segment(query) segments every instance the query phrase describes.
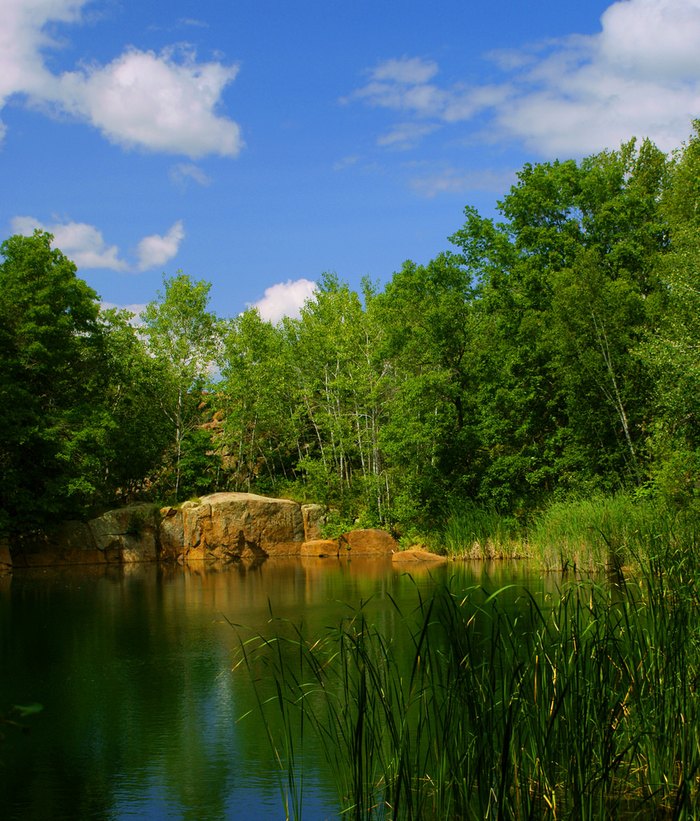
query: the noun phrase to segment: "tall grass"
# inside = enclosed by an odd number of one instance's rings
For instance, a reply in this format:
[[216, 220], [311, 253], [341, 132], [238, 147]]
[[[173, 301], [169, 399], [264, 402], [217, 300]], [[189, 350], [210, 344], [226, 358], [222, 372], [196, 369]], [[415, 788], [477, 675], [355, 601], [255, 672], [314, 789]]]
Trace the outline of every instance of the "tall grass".
[[[344, 818], [361, 819], [528, 819], [695, 818], [700, 801], [700, 610], [698, 561], [684, 553], [667, 572], [658, 575], [651, 566], [639, 581], [613, 585], [590, 581], [565, 584], [556, 596], [538, 601], [526, 591], [508, 587], [492, 592], [475, 587], [462, 592], [443, 586], [428, 599], [418, 601], [416, 613], [401, 614], [401, 630], [389, 638], [370, 624], [362, 611], [314, 640], [282, 626], [274, 639], [256, 638], [241, 643], [241, 662], [257, 679], [261, 662], [274, 682], [274, 694], [258, 701], [268, 729], [281, 714], [283, 731], [269, 736], [282, 768], [295, 777], [300, 772], [299, 733], [311, 733], [319, 755], [330, 764]], [[302, 818], [300, 783], [292, 778], [296, 799], [288, 804], [290, 817]]]
[[519, 537], [519, 529], [517, 524], [512, 518], [503, 516], [492, 506], [485, 506], [466, 501], [451, 506], [446, 518], [444, 530], [441, 537], [444, 547], [448, 554], [464, 556], [470, 558], [515, 557], [522, 554], [522, 541]]
[[548, 569], [578, 569], [586, 571], [616, 570], [624, 566], [640, 567], [654, 558], [665, 554], [669, 546], [686, 551], [694, 550], [700, 531], [700, 521], [697, 517], [675, 509], [652, 497], [638, 497], [632, 494], [620, 493], [552, 504], [535, 518], [527, 532], [528, 554], [537, 559]]
[[693, 509], [679, 510], [654, 496], [637, 496], [631, 493], [612, 494], [552, 503], [533, 517], [527, 526], [520, 526], [514, 518], [501, 516], [493, 507], [476, 505], [470, 502], [450, 506], [441, 531], [424, 540], [454, 556], [469, 558], [525, 558], [534, 560], [546, 570], [597, 572], [632, 567], [639, 568], [656, 556], [664, 554], [668, 546], [683, 550], [693, 550], [700, 545], [700, 515]]

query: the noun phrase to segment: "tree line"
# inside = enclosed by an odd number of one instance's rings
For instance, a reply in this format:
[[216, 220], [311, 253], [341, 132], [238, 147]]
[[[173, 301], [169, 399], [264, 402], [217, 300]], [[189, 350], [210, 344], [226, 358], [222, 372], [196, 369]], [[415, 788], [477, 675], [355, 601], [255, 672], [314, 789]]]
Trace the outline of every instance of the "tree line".
[[138, 318], [119, 310], [107, 310], [46, 233], [11, 237], [0, 246], [0, 532], [19, 532], [137, 498], [171, 502], [225, 488], [296, 497], [331, 504], [345, 520], [397, 528], [436, 526], [451, 506], [474, 503], [523, 520], [554, 501], [625, 490], [661, 497], [682, 509], [698, 504], [700, 483], [700, 121], [688, 141], [668, 156], [649, 141], [633, 141], [584, 159], [527, 164], [498, 205], [499, 219], [487, 219], [468, 206], [463, 226], [449, 238], [452, 247], [423, 266], [408, 260], [382, 287], [365, 280], [359, 293], [332, 273], [325, 274], [298, 317], [268, 324], [253, 307], [233, 319], [218, 318], [209, 308], [210, 285], [180, 272], [164, 280], [163, 290]]

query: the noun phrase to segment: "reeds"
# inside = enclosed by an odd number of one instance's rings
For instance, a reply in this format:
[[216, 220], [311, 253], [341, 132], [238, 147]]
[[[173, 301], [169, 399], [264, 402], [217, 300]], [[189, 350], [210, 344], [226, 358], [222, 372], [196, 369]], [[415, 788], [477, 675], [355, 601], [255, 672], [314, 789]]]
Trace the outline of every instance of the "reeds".
[[444, 530], [441, 536], [441, 542], [448, 554], [464, 556], [470, 558], [514, 558], [522, 555], [523, 540], [519, 538], [519, 528], [513, 519], [502, 515], [492, 506], [478, 505], [468, 501], [451, 506], [445, 522]]
[[613, 495], [596, 495], [583, 499], [573, 499], [552, 503], [533, 517], [527, 526], [521, 526], [511, 517], [504, 517], [493, 508], [469, 502], [451, 506], [441, 531], [432, 539], [452, 557], [501, 559], [528, 558], [547, 570], [599, 572], [631, 567], [638, 569], [670, 550], [693, 551], [700, 543], [700, 518], [693, 509], [679, 510], [654, 497], [621, 492]]
[[476, 587], [461, 592], [445, 585], [399, 620], [401, 629], [389, 637], [370, 624], [363, 610], [313, 641], [284, 623], [275, 637], [241, 642], [241, 660], [256, 679], [262, 663], [275, 688], [272, 698], [260, 697], [259, 707], [269, 729], [281, 715], [284, 732], [269, 737], [282, 768], [293, 775], [286, 788], [296, 790], [289, 817], [302, 818], [298, 759], [305, 732], [313, 735], [317, 755], [329, 762], [344, 817], [359, 819], [569, 819], [695, 818], [700, 795], [700, 612], [697, 562], [685, 556], [664, 574], [649, 571], [635, 583], [580, 581], [563, 585], [557, 595], [537, 599], [527, 591], [508, 587], [492, 592]]

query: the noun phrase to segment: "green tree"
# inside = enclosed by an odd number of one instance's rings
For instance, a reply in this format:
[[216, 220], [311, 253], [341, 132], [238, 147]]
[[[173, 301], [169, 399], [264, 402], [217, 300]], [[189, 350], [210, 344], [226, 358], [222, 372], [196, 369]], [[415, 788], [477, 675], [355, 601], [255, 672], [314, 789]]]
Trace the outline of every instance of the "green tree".
[[476, 387], [480, 434], [486, 457], [480, 495], [497, 500], [503, 508], [533, 507], [553, 492], [641, 478], [639, 461], [650, 404], [651, 382], [633, 352], [663, 303], [663, 290], [655, 273], [656, 259], [667, 251], [665, 220], [658, 207], [667, 175], [665, 156], [648, 141], [638, 146], [633, 140], [617, 151], [604, 152], [577, 163], [570, 161], [524, 166], [516, 184], [498, 205], [506, 221], [497, 224], [468, 209], [466, 225], [452, 237], [481, 289], [477, 309], [484, 336], [477, 346], [483, 358]]
[[[303, 412], [302, 457], [299, 463], [311, 491], [320, 498], [339, 506], [345, 516], [357, 516], [361, 511], [368, 520], [382, 520], [386, 512], [386, 499], [382, 460], [378, 445], [381, 409], [381, 374], [376, 371], [377, 325], [371, 322], [360, 295], [328, 272], [321, 279], [313, 297], [304, 305], [299, 320], [285, 320], [284, 326], [298, 399]], [[365, 303], [373, 298], [373, 289], [365, 283]]]
[[173, 277], [164, 277], [164, 290], [158, 293], [158, 298], [147, 306], [141, 317], [149, 351], [165, 373], [160, 400], [161, 409], [172, 426], [174, 475], [173, 488], [175, 499], [179, 499], [183, 450], [187, 434], [199, 421], [198, 411], [202, 401], [202, 395], [220, 350], [220, 324], [216, 316], [208, 310], [210, 283], [203, 281], [194, 282], [188, 275], [180, 272]]
[[52, 235], [38, 231], [31, 237], [13, 236], [0, 245], [3, 260], [0, 264], [0, 472], [3, 478], [0, 493], [0, 529], [17, 531], [41, 526], [56, 517], [83, 513], [99, 497], [103, 472], [102, 443], [104, 432], [104, 405], [102, 401], [106, 376], [100, 367], [102, 338], [98, 317], [99, 307], [96, 293], [76, 275], [76, 266], [58, 250], [51, 247]]
[[171, 441], [171, 426], [160, 405], [160, 399], [169, 386], [170, 373], [161, 362], [150, 355], [138, 330], [133, 324], [134, 315], [126, 311], [111, 309], [100, 312], [100, 320], [103, 341], [102, 367], [108, 376], [104, 397], [105, 409], [104, 465], [105, 485], [109, 492], [117, 498], [126, 501], [147, 493], [162, 465]]
[[282, 328], [262, 320], [257, 309], [250, 308], [229, 323], [226, 329], [218, 401], [223, 413], [223, 428], [222, 439], [226, 469], [235, 490], [275, 489], [280, 480], [291, 481], [296, 477], [295, 466], [301, 456], [301, 444], [298, 436], [300, 413], [287, 344]]
[[669, 252], [657, 261], [657, 271], [665, 289], [667, 305], [659, 322], [653, 326], [640, 350], [642, 359], [652, 371], [655, 382], [655, 415], [652, 430], [651, 450], [655, 460], [654, 478], [666, 497], [682, 506], [699, 503], [700, 495], [700, 248], [698, 241], [700, 234], [700, 120], [696, 120], [690, 140], [675, 153], [661, 206], [668, 223]]
[[386, 419], [379, 436], [390, 470], [396, 513], [402, 519], [435, 515], [452, 493], [474, 492], [475, 462], [480, 458], [474, 436], [473, 381], [474, 377], [474, 302], [476, 291], [470, 274], [459, 255], [444, 253], [424, 267], [407, 261], [373, 303], [373, 312], [382, 326], [381, 366], [387, 375]]

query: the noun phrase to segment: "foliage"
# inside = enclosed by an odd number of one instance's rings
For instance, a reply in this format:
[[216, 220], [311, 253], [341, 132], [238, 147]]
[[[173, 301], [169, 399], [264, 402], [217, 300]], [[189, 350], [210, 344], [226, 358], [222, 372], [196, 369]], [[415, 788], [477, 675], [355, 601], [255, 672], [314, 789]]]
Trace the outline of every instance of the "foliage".
[[[287, 781], [282, 790], [292, 796], [290, 816], [303, 804], [303, 783], [299, 779], [294, 759], [310, 735], [331, 763], [344, 816], [360, 819], [447, 818], [482, 819], [654, 817], [692, 818], [699, 799], [700, 747], [697, 734], [700, 703], [693, 693], [700, 669], [698, 563], [686, 560], [668, 565], [668, 577], [649, 572], [637, 583], [624, 586], [582, 582], [566, 585], [553, 597], [543, 600], [509, 586], [495, 591], [440, 589], [410, 614], [398, 612], [391, 637], [369, 623], [361, 611], [320, 637], [279, 622], [276, 635], [241, 641], [240, 662], [256, 681], [262, 663], [274, 682], [276, 696], [257, 701], [272, 746]], [[411, 647], [408, 664], [396, 646], [403, 641]], [[284, 728], [282, 738], [271, 731], [278, 713]]]
[[198, 414], [203, 391], [219, 351], [220, 327], [216, 316], [207, 309], [211, 285], [204, 281], [193, 282], [188, 275], [179, 272], [173, 277], [164, 277], [164, 290], [158, 294], [158, 299], [150, 303], [141, 315], [149, 352], [162, 370], [159, 399], [162, 411], [172, 427], [173, 452], [172, 459], [172, 483], [165, 490], [171, 490], [177, 501], [181, 492], [183, 450], [186, 436], [201, 421]]
[[688, 142], [668, 158], [650, 142], [633, 140], [585, 159], [526, 164], [498, 205], [499, 219], [488, 219], [467, 206], [464, 224], [450, 238], [453, 248], [422, 265], [408, 260], [381, 288], [365, 280], [360, 293], [326, 272], [297, 318], [270, 325], [252, 308], [225, 322], [209, 310], [210, 285], [178, 271], [142, 314], [140, 327], [125, 312], [100, 311], [96, 296], [46, 234], [10, 238], [2, 246], [0, 273], [0, 530], [35, 528], [56, 516], [81, 515], [100, 505], [144, 496], [177, 498], [221, 488], [291, 495], [335, 507], [342, 519], [389, 527], [399, 533], [440, 533], [456, 545], [472, 530], [480, 543], [510, 542], [498, 529], [503, 519], [525, 525], [554, 505], [577, 500], [651, 496], [675, 516], [700, 511], [699, 217], [700, 123]]
[[104, 407], [100, 400], [104, 382], [100, 365], [102, 341], [98, 319], [97, 294], [76, 276], [76, 267], [59, 251], [51, 248], [51, 234], [36, 231], [32, 237], [13, 236], [0, 246], [4, 260], [0, 265], [0, 471], [3, 475], [0, 490], [0, 530], [19, 530], [44, 522], [48, 517], [72, 515], [90, 506], [99, 494], [102, 463], [101, 459]]

